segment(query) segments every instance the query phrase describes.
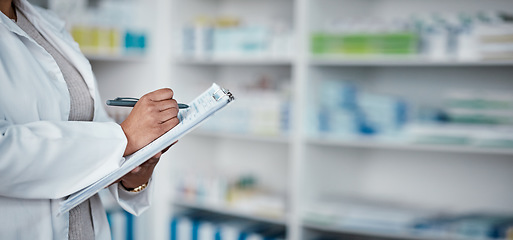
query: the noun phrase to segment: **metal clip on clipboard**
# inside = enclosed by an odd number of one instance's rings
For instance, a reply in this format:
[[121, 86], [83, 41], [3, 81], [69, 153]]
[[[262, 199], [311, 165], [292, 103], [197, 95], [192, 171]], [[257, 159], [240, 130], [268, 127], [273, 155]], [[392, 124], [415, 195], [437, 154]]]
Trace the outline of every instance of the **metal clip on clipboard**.
[[213, 96], [214, 100], [219, 101], [222, 97], [227, 96], [229, 97], [229, 101], [235, 100], [232, 94], [227, 90], [223, 88], [219, 88], [219, 89], [215, 91], [212, 95], [212, 98]]

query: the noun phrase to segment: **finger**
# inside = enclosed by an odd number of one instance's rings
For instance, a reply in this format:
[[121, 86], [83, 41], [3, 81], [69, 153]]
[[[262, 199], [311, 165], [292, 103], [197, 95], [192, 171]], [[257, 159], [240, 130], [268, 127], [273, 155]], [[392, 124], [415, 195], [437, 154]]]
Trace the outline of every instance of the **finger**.
[[148, 172], [152, 172], [154, 168], [155, 168], [159, 161], [157, 160], [159, 159], [153, 159], [150, 161], [148, 161], [140, 165], [141, 168], [138, 174], [143, 174]]
[[171, 144], [167, 147], [162, 150], [161, 153], [163, 154], [169, 150], [170, 148], [171, 147], [179, 141], [177, 140]]
[[148, 162], [152, 160], [153, 159], [159, 159], [161, 157], [162, 153], [163, 152], [160, 152], [158, 153], [152, 157], [152, 158], [148, 160]]
[[162, 154], [160, 151], [159, 153], [155, 154], [155, 155], [148, 159], [142, 164], [140, 166], [146, 165], [149, 164], [155, 164], [159, 162], [157, 161], [159, 161]]
[[163, 123], [168, 121], [172, 119], [177, 117], [179, 111], [178, 108], [171, 108], [164, 111], [161, 111], [159, 114], [159, 118], [161, 119], [160, 123]]
[[174, 94], [173, 90], [172, 90], [169, 88], [162, 88], [164, 89], [160, 89], [147, 94], [150, 100], [153, 101], [158, 102], [160, 101], [172, 99]]
[[178, 104], [176, 100], [174, 99], [166, 99], [168, 100], [163, 100], [159, 102], [159, 106], [158, 106], [160, 111], [164, 111], [169, 109], [174, 108], [178, 109]]
[[150, 169], [155, 167], [158, 163], [159, 162], [159, 158], [152, 158], [152, 159], [142, 164], [141, 167], [144, 169]]
[[133, 173], [134, 173], [134, 174], [139, 172], [141, 170], [141, 166], [139, 166], [135, 168], [130, 172]]
[[167, 131], [171, 129], [177, 125], [179, 124], [180, 120], [179, 121], [178, 117], [174, 117], [172, 118], [167, 120], [161, 123], [162, 128], [166, 130]]

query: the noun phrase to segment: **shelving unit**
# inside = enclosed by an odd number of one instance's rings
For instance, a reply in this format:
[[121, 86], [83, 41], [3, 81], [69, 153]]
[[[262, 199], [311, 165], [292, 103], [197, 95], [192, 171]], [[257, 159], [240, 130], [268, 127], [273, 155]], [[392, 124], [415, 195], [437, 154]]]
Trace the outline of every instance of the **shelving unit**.
[[[311, 99], [311, 86], [317, 84], [317, 79], [346, 77], [376, 91], [396, 94], [415, 101], [432, 103], [438, 101], [426, 92], [438, 92], [445, 87], [451, 88], [464, 86], [472, 88], [513, 89], [513, 82], [509, 81], [513, 64], [512, 60], [433, 60], [423, 57], [360, 57], [316, 56], [309, 53], [310, 34], [323, 18], [347, 14], [351, 16], [368, 14], [380, 16], [400, 14], [393, 6], [406, 6], [403, 10], [414, 12], [423, 8], [433, 11], [444, 9], [446, 1], [422, 3], [400, 0], [359, 1], [353, 0], [325, 0], [321, 1], [301, 0], [273, 2], [258, 2], [221, 0], [212, 2], [197, 1], [187, 2], [175, 0], [172, 5], [173, 12], [174, 34], [184, 21], [191, 19], [194, 14], [225, 14], [238, 16], [247, 15], [250, 20], [259, 14], [264, 17], [271, 15], [259, 10], [277, 4], [274, 14], [281, 9], [290, 20], [294, 30], [296, 49], [292, 58], [240, 57], [188, 57], [175, 53], [172, 62], [172, 76], [187, 76], [187, 81], [176, 82], [178, 88], [204, 78], [209, 82], [221, 81], [227, 84], [245, 77], [235, 69], [241, 68], [251, 76], [255, 72], [277, 72], [290, 76], [293, 108], [291, 115], [291, 131], [287, 137], [265, 137], [249, 133], [242, 134], [202, 132], [198, 130], [185, 138], [181, 149], [174, 149], [169, 161], [183, 158], [211, 169], [257, 169], [256, 175], [264, 178], [269, 174], [281, 183], [279, 189], [286, 193], [287, 218], [279, 222], [286, 226], [288, 240], [309, 239], [314, 236], [339, 234], [362, 238], [405, 239], [443, 239], [404, 234], [393, 234], [333, 226], [316, 225], [303, 222], [302, 211], [309, 204], [320, 204], [317, 199], [327, 194], [352, 195], [406, 204], [414, 203], [451, 211], [469, 211], [486, 209], [487, 203], [492, 210], [509, 212], [513, 210], [506, 202], [498, 199], [499, 194], [507, 199], [513, 199], [512, 194], [506, 194], [503, 186], [493, 187], [483, 196], [485, 191], [462, 189], [466, 186], [486, 186], [513, 181], [503, 169], [513, 169], [510, 159], [513, 154], [511, 149], [419, 144], [384, 141], [370, 138], [342, 139], [309, 136], [304, 127], [308, 123], [305, 116], [311, 112], [307, 106]], [[196, 209], [260, 222], [264, 220], [228, 209], [196, 205], [174, 200], [175, 207]], [[459, 10], [462, 1], [451, 0], [447, 10]], [[194, 148], [201, 145], [210, 156], [190, 152]], [[482, 5], [476, 0], [460, 10], [470, 10]], [[512, 4], [504, 1], [495, 1], [488, 6], [496, 4], [500, 9]], [[186, 163], [169, 164], [170, 169], [182, 169]], [[482, 182], [472, 179], [476, 174], [487, 179]], [[251, 14], [242, 6], [252, 5]], [[501, 176], [501, 180], [492, 180], [495, 173]], [[439, 194], [445, 191], [456, 191], [445, 196]], [[480, 81], [484, 76], [488, 76], [487, 83]], [[419, 185], [412, 190], [411, 182]], [[265, 157], [261, 154], [276, 151]], [[260, 161], [266, 157], [266, 164]], [[279, 178], [279, 173], [287, 173]], [[449, 182], [454, 177], [457, 181]]]
[[356, 67], [361, 66], [373, 66], [378, 67], [397, 66], [406, 67], [410, 66], [415, 67], [484, 67], [488, 66], [490, 67], [505, 66], [503, 67], [513, 66], [513, 61], [509, 60], [433, 60], [422, 57], [347, 57], [343, 58], [336, 56], [330, 57], [311, 57], [310, 62], [311, 66], [352, 66]]
[[[413, 233], [385, 233], [377, 231], [373, 231], [357, 230], [349, 228], [330, 227], [324, 226], [318, 226], [314, 224], [305, 224], [304, 227], [310, 229], [314, 231], [319, 231], [331, 233], [336, 234], [342, 234], [346, 236], [350, 236], [353, 237], [358, 236], [362, 236], [372, 238], [388, 239], [407, 240], [454, 240], [461, 239], [461, 237], [455, 236], [444, 237], [436, 236], [429, 236], [429, 234], [425, 234], [421, 235], [422, 234], [411, 232]], [[478, 240], [492, 240], [490, 239], [475, 239]]]
[[[148, 3], [152, 6], [152, 24], [149, 28], [149, 53], [143, 57], [133, 56], [89, 56], [98, 79], [103, 100], [119, 96], [140, 96], [161, 87], [172, 87], [178, 100], [185, 103], [212, 83], [217, 82], [229, 89], [242, 83], [255, 83], [263, 76], [289, 85], [291, 107], [289, 131], [285, 134], [265, 135], [249, 133], [210, 132], [197, 129], [185, 137], [163, 157], [156, 169], [153, 207], [138, 221], [141, 239], [169, 240], [169, 222], [176, 208], [188, 208], [245, 220], [284, 226], [287, 231], [287, 240], [312, 239], [323, 234], [343, 234], [362, 239], [422, 239], [447, 240], [404, 234], [389, 234], [328, 225], [312, 224], [304, 221], [303, 211], [309, 205], [321, 205], [324, 197], [349, 195], [408, 205], [412, 203], [453, 212], [488, 211], [502, 213], [513, 213], [513, 196], [510, 187], [513, 183], [513, 149], [480, 148], [469, 146], [426, 145], [387, 141], [371, 138], [344, 139], [310, 135], [307, 129], [314, 88], [322, 79], [336, 79], [353, 81], [372, 91], [400, 96], [417, 103], [440, 104], [438, 97], [444, 90], [463, 87], [473, 90], [486, 89], [513, 92], [513, 60], [432, 60], [420, 56], [397, 57], [370, 56], [362, 57], [318, 56], [310, 53], [310, 34], [328, 19], [342, 16], [357, 17], [367, 16], [390, 17], [425, 11], [472, 11], [485, 7], [489, 9], [513, 9], [513, 2], [506, 0], [481, 1], [455, 0], [414, 1], [410, 0], [267, 0], [261, 1], [239, 0], [172, 0], [153, 0]], [[182, 26], [203, 15], [241, 17], [249, 23], [279, 19], [293, 28], [294, 50], [291, 57], [237, 56], [224, 55], [208, 56], [188, 56], [177, 51]], [[228, 174], [250, 173], [262, 180], [261, 184], [285, 195], [286, 217], [277, 219], [255, 216], [224, 207], [200, 205], [178, 200], [173, 191], [173, 173], [195, 170], [197, 174], [209, 173]], [[243, 99], [248, 96], [234, 91], [235, 98]]]
[[242, 212], [240, 211], [234, 210], [228, 207], [214, 206], [215, 205], [196, 204], [181, 200], [174, 200], [172, 203], [177, 207], [187, 208], [192, 209], [203, 211], [226, 216], [248, 220], [265, 223], [269, 224], [280, 225], [286, 225], [285, 218], [277, 218], [273, 217], [256, 215]]
[[290, 140], [284, 136], [272, 136], [256, 135], [252, 135], [232, 133], [227, 133], [210, 131], [199, 130], [191, 133], [191, 134], [200, 137], [227, 139], [246, 141], [261, 142], [272, 144], [289, 144]]
[[[418, 144], [362, 138], [349, 139], [317, 138], [305, 137], [306, 159], [303, 166], [303, 179], [305, 196], [304, 205], [322, 204], [322, 197], [327, 198], [335, 196], [356, 196], [403, 205], [414, 204], [452, 211], [472, 212], [486, 209], [487, 205], [492, 208], [497, 207], [496, 212], [510, 212], [509, 206], [496, 202], [504, 190], [499, 180], [492, 175], [491, 169], [506, 168], [511, 169], [511, 163], [506, 162], [511, 158], [511, 149], [476, 148], [469, 146], [455, 146]], [[416, 102], [426, 102], [436, 104], [444, 90], [452, 88], [483, 89], [511, 89], [511, 83], [505, 75], [511, 74], [511, 60], [494, 60], [490, 61], [445, 59], [435, 61], [425, 57], [412, 56], [404, 57], [359, 57], [317, 56], [311, 55], [308, 60], [309, 84], [318, 83], [317, 79], [339, 79], [358, 83], [374, 92], [385, 93], [403, 97]], [[355, 8], [347, 7], [342, 10], [350, 16], [360, 15], [389, 16], [405, 16], [404, 12], [438, 11], [446, 12], [458, 9], [458, 1], [421, 3], [410, 1], [361, 1], [357, 3], [349, 1], [318, 1], [310, 7], [319, 11], [311, 15], [315, 19], [321, 14], [326, 15], [350, 4]], [[308, 239], [318, 235], [357, 237], [364, 239], [452, 239], [452, 237], [427, 237], [410, 234], [391, 234], [386, 232], [372, 231], [333, 225], [314, 225], [306, 223], [302, 226], [305, 230], [302, 235]], [[458, 10], [468, 10], [480, 6], [477, 0]], [[487, 185], [492, 190], [486, 193], [480, 189]], [[311, 27], [316, 28], [318, 23], [313, 19]], [[493, 2], [498, 5], [508, 4], [504, 2]], [[479, 181], [484, 176], [490, 180]]]
[[343, 140], [337, 139], [328, 139], [310, 138], [306, 141], [311, 145], [326, 146], [348, 148], [378, 149], [405, 151], [441, 152], [465, 154], [499, 155], [509, 156], [513, 155], [513, 150], [508, 148], [478, 147], [456, 145], [452, 146], [448, 145], [444, 145], [399, 142], [395, 142], [370, 138], [363, 138]]
[[421, 236], [415, 236], [414, 234], [402, 233], [385, 233], [377, 231], [373, 231], [357, 230], [349, 228], [332, 227], [326, 226], [320, 226], [313, 224], [303, 224], [304, 227], [311, 230], [324, 232], [336, 234], [343, 234], [353, 236], [364, 236], [373, 238], [378, 237], [384, 239], [412, 240], [431, 240], [444, 239], [442, 238], [431, 237]]
[[239, 57], [216, 57], [206, 58], [184, 57], [178, 57], [175, 61], [179, 64], [194, 65], [247, 65], [252, 66], [250, 65], [259, 66], [257, 65], [264, 66], [288, 66], [292, 65], [292, 60], [288, 58], [276, 58], [254, 57], [245, 57], [247, 58]]

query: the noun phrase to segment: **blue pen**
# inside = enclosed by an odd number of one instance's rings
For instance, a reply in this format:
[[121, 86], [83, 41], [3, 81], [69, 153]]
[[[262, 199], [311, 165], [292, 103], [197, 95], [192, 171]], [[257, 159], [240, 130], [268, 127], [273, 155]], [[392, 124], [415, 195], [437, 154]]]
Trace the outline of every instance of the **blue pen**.
[[[127, 98], [129, 97], [123, 98], [119, 97], [112, 100], [107, 100], [107, 105], [112, 106], [130, 107], [134, 107], [137, 102], [140, 99], [134, 98]], [[189, 107], [187, 104], [179, 103], [178, 105], [179, 109], [185, 109]]]

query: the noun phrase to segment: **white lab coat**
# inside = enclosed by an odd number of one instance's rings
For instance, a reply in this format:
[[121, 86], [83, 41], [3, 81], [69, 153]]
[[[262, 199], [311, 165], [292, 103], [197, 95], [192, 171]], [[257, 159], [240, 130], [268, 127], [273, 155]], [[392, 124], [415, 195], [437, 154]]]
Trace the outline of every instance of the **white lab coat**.
[[[68, 239], [69, 214], [57, 215], [58, 206], [66, 197], [90, 184], [119, 167], [127, 140], [121, 128], [108, 117], [100, 100], [95, 80], [89, 63], [65, 29], [64, 23], [46, 10], [31, 6], [26, 0], [14, 0], [20, 9], [48, 41], [54, 45], [78, 70], [84, 79], [94, 100], [94, 122], [67, 122], [70, 109], [70, 98], [66, 83], [58, 66], [51, 56], [12, 21], [0, 11], [0, 239]], [[125, 210], [137, 215], [149, 207], [152, 185], [140, 193], [129, 193], [120, 189], [117, 183], [109, 188], [114, 197]], [[110, 232], [104, 210], [100, 201], [93, 199], [91, 203], [94, 228], [96, 239], [110, 239]]]

